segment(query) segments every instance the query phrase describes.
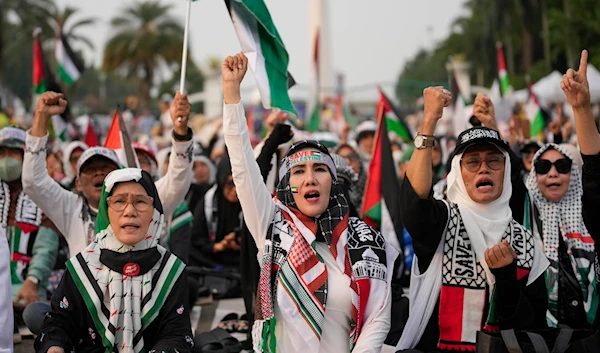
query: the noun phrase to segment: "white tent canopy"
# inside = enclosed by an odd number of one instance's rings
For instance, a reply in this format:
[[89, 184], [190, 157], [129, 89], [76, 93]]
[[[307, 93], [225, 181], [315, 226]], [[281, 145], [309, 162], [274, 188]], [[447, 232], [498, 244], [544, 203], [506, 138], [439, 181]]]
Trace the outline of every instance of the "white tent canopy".
[[[541, 105], [546, 107], [550, 104], [555, 103], [562, 103], [566, 102], [566, 98], [560, 86], [563, 76], [561, 73], [555, 70], [547, 76], [541, 79], [533, 85], [533, 90], [540, 101]], [[600, 102], [600, 72], [593, 65], [589, 64], [587, 73], [592, 102], [595, 103]], [[514, 92], [514, 93], [512, 98], [517, 102], [527, 102], [529, 99], [529, 92], [527, 88]]]

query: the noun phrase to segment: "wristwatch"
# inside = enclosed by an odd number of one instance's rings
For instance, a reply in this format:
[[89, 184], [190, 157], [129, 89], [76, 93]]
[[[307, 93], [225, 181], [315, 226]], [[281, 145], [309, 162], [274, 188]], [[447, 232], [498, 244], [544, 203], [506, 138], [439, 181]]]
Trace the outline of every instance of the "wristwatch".
[[435, 142], [434, 136], [432, 135], [425, 135], [418, 133], [417, 134], [414, 139], [414, 145], [416, 149], [424, 149], [428, 147], [433, 147]]

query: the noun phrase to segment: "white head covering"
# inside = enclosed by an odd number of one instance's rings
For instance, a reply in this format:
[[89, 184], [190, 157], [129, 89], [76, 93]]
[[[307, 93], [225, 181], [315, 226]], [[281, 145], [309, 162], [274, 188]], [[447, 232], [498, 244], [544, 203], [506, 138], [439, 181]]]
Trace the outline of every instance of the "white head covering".
[[70, 161], [70, 157], [74, 150], [78, 148], [82, 149], [84, 151], [90, 148], [84, 142], [78, 141], [72, 141], [64, 146], [63, 151], [63, 156], [62, 161], [63, 165], [64, 173], [68, 181], [74, 180], [76, 176], [72, 171]]
[[199, 162], [203, 163], [208, 166], [209, 170], [209, 179], [207, 183], [211, 185], [215, 183], [216, 179], [216, 168], [215, 166], [209, 158], [203, 155], [194, 155], [193, 160], [194, 163]]
[[447, 192], [447, 196], [450, 201], [457, 204], [467, 232], [475, 253], [481, 265], [485, 270], [488, 283], [493, 284], [495, 280], [488, 267], [484, 255], [486, 249], [494, 246], [501, 242], [502, 237], [505, 233], [509, 223], [512, 219], [512, 213], [509, 204], [512, 193], [512, 185], [510, 177], [511, 173], [511, 165], [508, 153], [495, 145], [505, 156], [505, 166], [502, 193], [498, 199], [486, 204], [478, 203], [472, 200], [468, 194], [462, 176], [460, 163], [463, 153], [458, 154], [453, 158], [451, 170], [447, 177], [448, 183]]

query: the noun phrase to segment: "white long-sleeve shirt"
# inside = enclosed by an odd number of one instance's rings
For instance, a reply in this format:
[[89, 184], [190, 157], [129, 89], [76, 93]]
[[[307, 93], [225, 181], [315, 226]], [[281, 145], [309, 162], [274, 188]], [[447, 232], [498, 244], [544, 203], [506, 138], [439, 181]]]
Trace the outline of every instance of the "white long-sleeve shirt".
[[[243, 106], [239, 104], [225, 104], [223, 111], [223, 130], [226, 144], [229, 151], [233, 177], [238, 197], [242, 207], [245, 222], [256, 243], [261, 260], [268, 229], [271, 224], [276, 207], [268, 190], [263, 180], [251, 146]], [[351, 295], [350, 288], [343, 286], [338, 290], [331, 290], [328, 294], [328, 303], [337, 302], [333, 310], [326, 310], [323, 325], [323, 330], [319, 351], [330, 353], [349, 352], [348, 336], [350, 331], [351, 305]], [[388, 292], [386, 302], [373, 320], [363, 326], [357, 343], [352, 353], [380, 352], [390, 327], [391, 311], [391, 296]], [[279, 313], [277, 300], [275, 306], [277, 345], [277, 352], [293, 352], [297, 351], [286, 338], [284, 319], [277, 317]], [[345, 283], [343, 278], [336, 278], [344, 275], [337, 266], [328, 266], [328, 284]], [[317, 251], [321, 254], [327, 249], [318, 247]], [[332, 258], [327, 260], [333, 260], [333, 256], [328, 252]], [[343, 332], [346, 336], [340, 336]]]
[[[70, 255], [73, 256], [80, 252], [95, 238], [95, 223], [84, 210], [85, 207], [90, 207], [84, 197], [64, 189], [48, 175], [46, 168], [46, 157], [45, 150], [48, 136], [40, 137], [32, 136], [28, 131], [26, 139], [26, 148], [24, 156], [22, 182], [25, 192], [36, 204], [53, 222], [66, 239], [69, 247]], [[178, 142], [174, 141], [167, 174], [155, 183], [162, 203], [165, 215], [171, 215], [183, 200], [189, 188], [192, 177], [192, 165], [191, 161], [192, 149], [192, 141]]]

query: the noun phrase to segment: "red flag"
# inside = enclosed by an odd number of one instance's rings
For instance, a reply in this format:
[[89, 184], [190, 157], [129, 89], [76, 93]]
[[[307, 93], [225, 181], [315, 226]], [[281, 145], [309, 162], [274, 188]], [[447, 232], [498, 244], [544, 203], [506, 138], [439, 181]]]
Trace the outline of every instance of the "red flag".
[[90, 147], [94, 147], [100, 145], [97, 137], [95, 133], [90, 119], [88, 123], [87, 131], [86, 134], [84, 142]]
[[117, 109], [113, 116], [113, 120], [108, 132], [104, 145], [104, 147], [112, 149], [115, 151], [120, 160], [123, 165], [133, 168], [139, 168], [139, 162], [135, 153], [134, 152], [126, 127], [121, 116]]

